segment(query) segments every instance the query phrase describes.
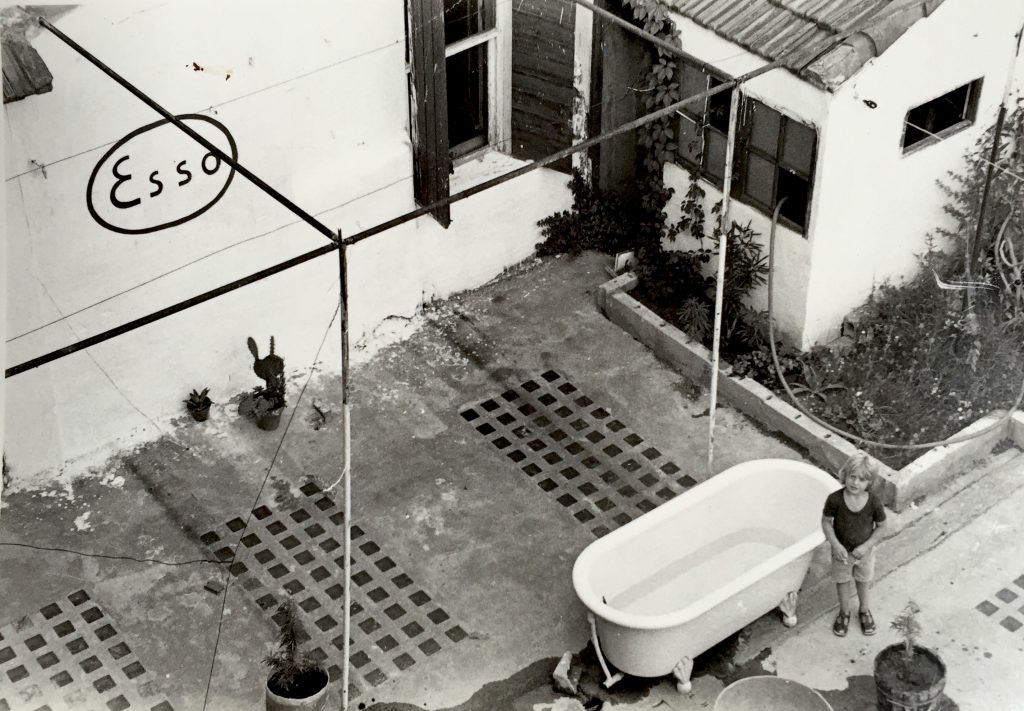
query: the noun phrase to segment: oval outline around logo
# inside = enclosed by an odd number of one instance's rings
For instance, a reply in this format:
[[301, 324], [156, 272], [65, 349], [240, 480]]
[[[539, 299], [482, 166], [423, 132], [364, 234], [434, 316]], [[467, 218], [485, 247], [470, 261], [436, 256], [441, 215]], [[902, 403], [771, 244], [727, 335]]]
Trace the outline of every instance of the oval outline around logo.
[[[136, 129], [115, 143], [98, 161], [90, 175], [87, 185], [87, 209], [96, 222], [109, 230], [123, 234], [146, 234], [182, 224], [206, 212], [223, 197], [231, 183], [236, 172], [234, 166], [229, 166], [230, 172], [222, 188], [212, 200], [200, 209], [180, 218], [154, 226], [138, 229], [131, 229], [119, 227], [108, 222], [98, 214], [93, 204], [93, 185], [100, 169], [117, 150], [135, 137], [164, 124], [171, 123], [170, 119], [165, 118]], [[225, 135], [230, 147], [232, 161], [237, 162], [238, 154], [236, 142], [226, 126], [211, 117], [198, 114], [183, 114], [175, 116], [178, 120], [194, 119], [210, 123]], [[189, 135], [189, 140], [194, 141]]]

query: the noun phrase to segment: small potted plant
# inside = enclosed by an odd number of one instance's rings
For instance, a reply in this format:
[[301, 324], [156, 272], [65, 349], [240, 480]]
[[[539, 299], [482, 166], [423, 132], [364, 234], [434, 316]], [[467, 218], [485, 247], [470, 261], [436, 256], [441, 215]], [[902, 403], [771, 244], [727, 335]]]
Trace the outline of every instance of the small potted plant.
[[279, 606], [274, 618], [280, 624], [276, 649], [263, 660], [271, 670], [266, 685], [266, 711], [285, 711], [297, 709], [320, 711], [325, 708], [329, 676], [325, 669], [300, 648], [301, 643], [309, 637], [299, 617], [295, 602], [289, 598]]
[[900, 614], [891, 622], [890, 627], [902, 636], [903, 641], [884, 648], [876, 657], [874, 664], [874, 677], [877, 693], [877, 708], [881, 711], [936, 711], [940, 707], [946, 674], [946, 668], [940, 657], [931, 650], [915, 644], [921, 630], [917, 617], [920, 609], [913, 601], [909, 601]]
[[207, 420], [212, 402], [208, 395], [209, 388], [204, 388], [200, 393], [193, 389], [188, 399], [184, 400], [187, 409], [194, 419], [200, 422]]
[[269, 431], [277, 429], [281, 415], [286, 404], [282, 398], [273, 393], [269, 393], [265, 390], [259, 390], [255, 396], [252, 409], [252, 415], [255, 419], [258, 427], [263, 430]]

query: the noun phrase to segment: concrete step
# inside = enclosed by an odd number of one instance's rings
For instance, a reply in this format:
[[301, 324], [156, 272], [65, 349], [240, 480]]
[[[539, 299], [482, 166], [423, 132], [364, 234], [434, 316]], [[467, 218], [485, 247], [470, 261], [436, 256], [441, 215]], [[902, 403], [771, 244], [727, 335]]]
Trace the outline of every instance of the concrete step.
[[[877, 548], [876, 581], [881, 580], [920, 555], [936, 546], [1020, 488], [1024, 487], [1024, 452], [1012, 446], [1005, 451], [989, 456], [963, 475], [930, 496], [920, 505], [906, 510], [901, 514], [887, 512], [890, 523], [890, 534]], [[829, 576], [827, 564], [828, 552], [824, 546], [816, 554], [816, 560], [800, 594], [798, 609], [798, 626], [808, 625], [824, 615], [830, 614], [838, 607], [835, 586]], [[793, 631], [782, 627], [778, 614], [768, 614], [749, 626], [744, 633], [746, 639], [734, 660], [738, 665], [748, 661], [764, 649], [778, 643]]]

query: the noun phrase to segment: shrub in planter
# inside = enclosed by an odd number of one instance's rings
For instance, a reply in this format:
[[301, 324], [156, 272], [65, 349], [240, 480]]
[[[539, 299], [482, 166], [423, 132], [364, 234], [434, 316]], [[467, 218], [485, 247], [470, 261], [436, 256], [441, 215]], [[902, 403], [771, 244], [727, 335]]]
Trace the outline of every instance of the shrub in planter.
[[946, 674], [946, 668], [940, 657], [933, 651], [914, 643], [921, 630], [916, 618], [921, 609], [911, 600], [891, 624], [891, 628], [903, 635], [903, 641], [885, 648], [876, 657], [874, 664], [874, 676], [877, 693], [877, 708], [881, 711], [939, 711]]
[[279, 625], [277, 647], [273, 653], [264, 658], [264, 663], [271, 669], [266, 685], [266, 711], [284, 711], [288, 709], [305, 709], [315, 711], [322, 711], [326, 706], [329, 676], [325, 669], [299, 647], [309, 636], [299, 617], [297, 607], [291, 598], [280, 605], [274, 617]]

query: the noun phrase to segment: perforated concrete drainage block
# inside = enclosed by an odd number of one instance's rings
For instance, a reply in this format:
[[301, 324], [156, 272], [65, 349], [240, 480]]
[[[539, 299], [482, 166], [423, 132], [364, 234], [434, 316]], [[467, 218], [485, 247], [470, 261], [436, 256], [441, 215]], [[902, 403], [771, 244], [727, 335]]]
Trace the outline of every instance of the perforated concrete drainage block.
[[79, 590], [0, 630], [0, 711], [21, 710], [78, 709], [122, 711], [126, 709], [144, 709], [148, 711], [174, 711], [172, 706], [165, 698], [154, 696], [151, 675], [117, 631], [111, 618], [84, 590]]
[[985, 600], [974, 608], [997, 621], [1003, 628], [1016, 634], [1024, 625], [1024, 575], [1020, 575], [1011, 585], [1001, 589], [992, 596], [993, 600]]
[[[308, 483], [300, 489], [307, 499], [296, 509], [281, 512], [276, 506], [258, 506], [241, 542], [238, 555], [230, 569], [262, 610], [273, 613], [285, 596], [293, 596], [312, 638], [308, 645], [314, 658], [328, 669], [332, 683], [340, 680], [343, 642], [341, 603], [344, 582], [343, 511], [316, 484]], [[468, 635], [439, 604], [407, 575], [359, 525], [352, 525], [352, 629], [350, 661], [355, 671], [350, 680], [350, 698], [354, 698], [451, 644], [460, 642]], [[236, 517], [200, 538], [222, 562], [231, 559], [233, 545], [246, 523]]]
[[656, 448], [554, 370], [548, 371], [498, 395], [463, 407], [459, 414], [577, 520], [599, 537], [669, 500], [696, 484], [693, 478], [683, 473]]

